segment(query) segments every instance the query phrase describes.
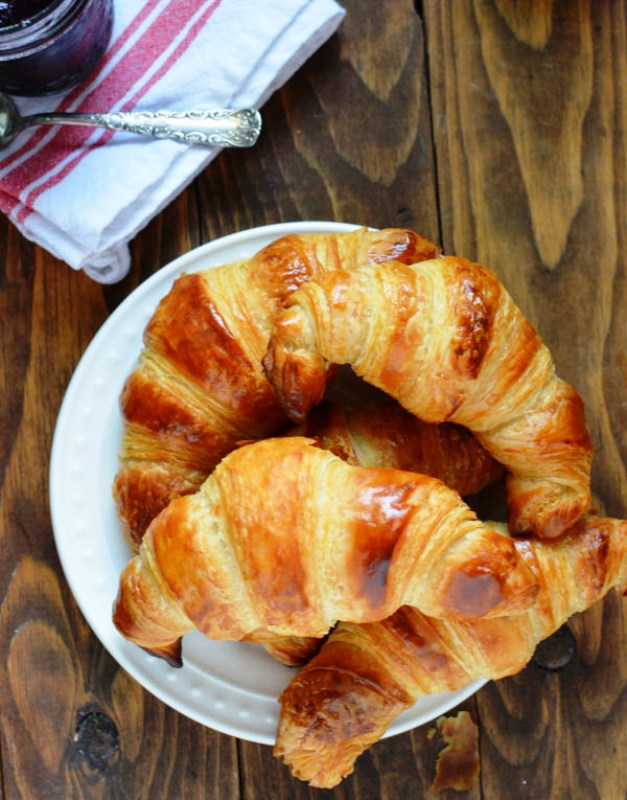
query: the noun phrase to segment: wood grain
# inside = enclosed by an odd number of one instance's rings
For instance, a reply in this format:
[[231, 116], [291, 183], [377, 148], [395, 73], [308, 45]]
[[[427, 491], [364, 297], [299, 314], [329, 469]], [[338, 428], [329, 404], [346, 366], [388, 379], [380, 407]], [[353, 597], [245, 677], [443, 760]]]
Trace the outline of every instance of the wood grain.
[[[3, 536], [0, 607], [0, 679], [2, 686], [0, 714], [3, 798], [126, 798], [239, 796], [236, 741], [194, 724], [154, 699], [119, 669], [94, 638], [71, 598], [56, 556], [49, 516], [47, 487], [50, 449], [56, 416], [69, 379], [90, 339], [123, 295], [124, 286], [101, 288], [83, 275], [75, 273], [26, 241], [2, 218], [0, 238], [2, 245], [2, 367], [3, 385], [1, 414], [3, 479], [0, 491], [0, 514]], [[154, 269], [186, 248], [195, 229], [194, 218], [186, 219], [187, 201], [181, 198], [134, 244], [144, 263]], [[161, 246], [161, 230], [167, 230], [167, 246]], [[125, 284], [132, 285], [135, 277], [130, 275]]]
[[[612, 515], [623, 516], [627, 507], [624, 430], [613, 422], [622, 405], [605, 392], [605, 366], [611, 381], [617, 381], [624, 357], [621, 345], [627, 333], [626, 315], [615, 313], [624, 294], [625, 266], [624, 251], [618, 247], [619, 236], [624, 236], [624, 174], [624, 154], [614, 161], [613, 152], [625, 139], [624, 114], [612, 87], [612, 64], [625, 61], [624, 41], [610, 37], [613, 26], [624, 29], [624, 14], [610, 20], [610, 12], [625, 8], [619, 3], [594, 4], [594, 12], [602, 18], [598, 25], [590, 14], [588, 21], [597, 63], [593, 78], [594, 88], [586, 113], [583, 149], [580, 154], [585, 191], [575, 220], [571, 221], [567, 243], [554, 270], [548, 270], [536, 241], [532, 219], [526, 210], [534, 202], [526, 189], [512, 129], [492, 87], [484, 65], [481, 28], [470, 4], [455, 5], [456, 15], [446, 3], [430, 19], [434, 119], [446, 119], [446, 127], [435, 128], [444, 243], [444, 247], [493, 267], [549, 344], [561, 374], [583, 393], [598, 454], [593, 486]], [[457, 26], [467, 27], [466, 46], [453, 53], [452, 44]], [[551, 184], [556, 176], [541, 158], [535, 162], [535, 169]], [[561, 72], [556, 71], [550, 91], [559, 94]], [[580, 37], [578, 17], [572, 24], [574, 40]], [[537, 138], [544, 139], [544, 126], [538, 123]], [[504, 37], [504, 23], [501, 17], [497, 34]]]
[[[380, 8], [377, 4], [352, 2], [338, 34], [315, 54], [308, 63], [264, 109], [266, 124], [253, 160], [235, 152], [224, 153], [218, 169], [205, 171], [198, 182], [203, 236], [207, 239], [230, 231], [235, 207], [237, 227], [302, 219], [335, 220], [375, 226], [410, 226], [435, 239], [439, 238], [422, 29], [411, 2], [395, 0]], [[240, 186], [255, 187], [247, 193], [238, 192]]]
[[[494, 268], [551, 348], [559, 371], [583, 393], [596, 450], [593, 474], [593, 488], [609, 514], [624, 518], [627, 509], [624, 420], [624, 344], [627, 338], [624, 247], [625, 197], [625, 101], [627, 86], [612, 65], [625, 62], [625, 5], [621, 3], [533, 3], [477, 2], [425, 4], [433, 118], [444, 248], [478, 260]], [[627, 776], [624, 762], [603, 770], [609, 753], [625, 745], [625, 621], [622, 601], [612, 597], [570, 623], [577, 639], [578, 655], [563, 671], [545, 674], [532, 665], [518, 677], [492, 684], [477, 695], [482, 735], [482, 789], [487, 797], [523, 796], [528, 797], [623, 798]], [[615, 653], [609, 666], [603, 647]]]
[[432, 724], [379, 742], [358, 761], [355, 774], [332, 791], [313, 790], [290, 776], [266, 746], [239, 741], [200, 726], [161, 704], [120, 669], [98, 643], [75, 605], [56, 556], [48, 507], [49, 454], [56, 417], [69, 379], [87, 345], [109, 314], [138, 284], [181, 253], [223, 234], [261, 224], [302, 219], [331, 219], [379, 226], [406, 225], [442, 242], [446, 249], [492, 265], [551, 347], [560, 372], [584, 394], [595, 444], [594, 490], [609, 514], [625, 517], [627, 509], [627, 352], [627, 241], [627, 4], [622, 0], [446, 0], [367, 2], [344, 0], [348, 13], [340, 30], [264, 107], [264, 133], [254, 150], [224, 152], [133, 241], [131, 273], [118, 284], [102, 288], [21, 237], [5, 218], [0, 218], [0, 508], [3, 547], [0, 582], [0, 798], [170, 799], [340, 798], [344, 800], [567, 798], [622, 800], [627, 789], [625, 707], [625, 602], [614, 596], [570, 622], [577, 650], [558, 670], [536, 662], [514, 678], [491, 684], [463, 705], [480, 726], [481, 781], [469, 792], [431, 789], [439, 744]]

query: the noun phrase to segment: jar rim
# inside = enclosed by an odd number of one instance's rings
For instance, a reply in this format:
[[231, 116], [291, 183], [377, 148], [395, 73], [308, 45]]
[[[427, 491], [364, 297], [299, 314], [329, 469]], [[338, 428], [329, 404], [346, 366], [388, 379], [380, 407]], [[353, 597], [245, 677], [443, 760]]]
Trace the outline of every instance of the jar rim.
[[19, 23], [5, 27], [0, 27], [0, 40], [2, 48], [14, 46], [18, 47], [33, 36], [39, 35], [54, 31], [59, 24], [65, 21], [66, 17], [75, 10], [75, 6], [81, 7], [86, 0], [51, 0], [51, 2], [35, 14]]

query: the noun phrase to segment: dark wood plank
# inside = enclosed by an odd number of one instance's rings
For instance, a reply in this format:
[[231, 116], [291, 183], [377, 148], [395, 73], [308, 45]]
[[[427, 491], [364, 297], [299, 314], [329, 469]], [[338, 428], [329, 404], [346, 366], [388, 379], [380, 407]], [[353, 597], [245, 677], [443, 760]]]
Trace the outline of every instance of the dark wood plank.
[[148, 271], [152, 271], [198, 242], [194, 193], [179, 197], [134, 243], [135, 266], [129, 278], [114, 287], [101, 287], [27, 242], [4, 219], [0, 220], [2, 279], [0, 287], [2, 368], [1, 451], [3, 470], [0, 504], [4, 556], [0, 565], [0, 714], [3, 797], [49, 797], [70, 798], [239, 797], [236, 742], [178, 715], [142, 689], [102, 650], [75, 605], [57, 560], [49, 517], [47, 488], [50, 450], [56, 417], [71, 374], [89, 342], [112, 309]]
[[[551, 348], [560, 374], [574, 384], [583, 395], [596, 448], [593, 488], [608, 514], [624, 518], [627, 508], [626, 449], [624, 408], [626, 319], [625, 310], [625, 156], [627, 81], [618, 64], [625, 64], [625, 4], [620, 2], [477, 2], [425, 2], [425, 10], [443, 242], [445, 248], [492, 266]], [[530, 665], [520, 676], [488, 686], [477, 697], [482, 735], [482, 787], [486, 797], [623, 798], [627, 781], [626, 760], [609, 756], [625, 748], [625, 628], [623, 603], [614, 596], [571, 622], [577, 644], [577, 655], [561, 672], [547, 672]]]
[[203, 238], [208, 239], [240, 228], [269, 223], [304, 219], [341, 221], [374, 226], [410, 226], [435, 239], [439, 238], [422, 30], [412, 2], [397, 0], [383, 5], [350, 1], [343, 4], [349, 11], [339, 31], [263, 109], [265, 127], [254, 154], [223, 153], [216, 168], [207, 170], [198, 180]]

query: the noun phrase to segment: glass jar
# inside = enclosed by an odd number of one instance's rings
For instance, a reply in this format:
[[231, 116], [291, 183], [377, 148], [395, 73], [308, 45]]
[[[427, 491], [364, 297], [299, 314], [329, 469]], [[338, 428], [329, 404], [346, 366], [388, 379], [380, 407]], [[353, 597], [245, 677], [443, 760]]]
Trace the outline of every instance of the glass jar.
[[110, 40], [113, 17], [112, 0], [0, 0], [0, 90], [16, 95], [35, 96], [55, 93], [73, 86], [98, 64]]

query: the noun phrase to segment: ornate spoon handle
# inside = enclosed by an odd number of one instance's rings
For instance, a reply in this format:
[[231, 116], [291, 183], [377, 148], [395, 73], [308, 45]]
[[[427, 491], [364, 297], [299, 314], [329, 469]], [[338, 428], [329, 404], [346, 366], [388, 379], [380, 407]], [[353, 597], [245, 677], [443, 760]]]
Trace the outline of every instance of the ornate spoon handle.
[[172, 139], [182, 142], [220, 147], [247, 147], [255, 144], [261, 129], [261, 116], [256, 109], [217, 109], [219, 110], [164, 111], [93, 113], [61, 113], [37, 114], [25, 118], [26, 126], [42, 124], [66, 124], [109, 128], [115, 130], [122, 130], [162, 139]]

